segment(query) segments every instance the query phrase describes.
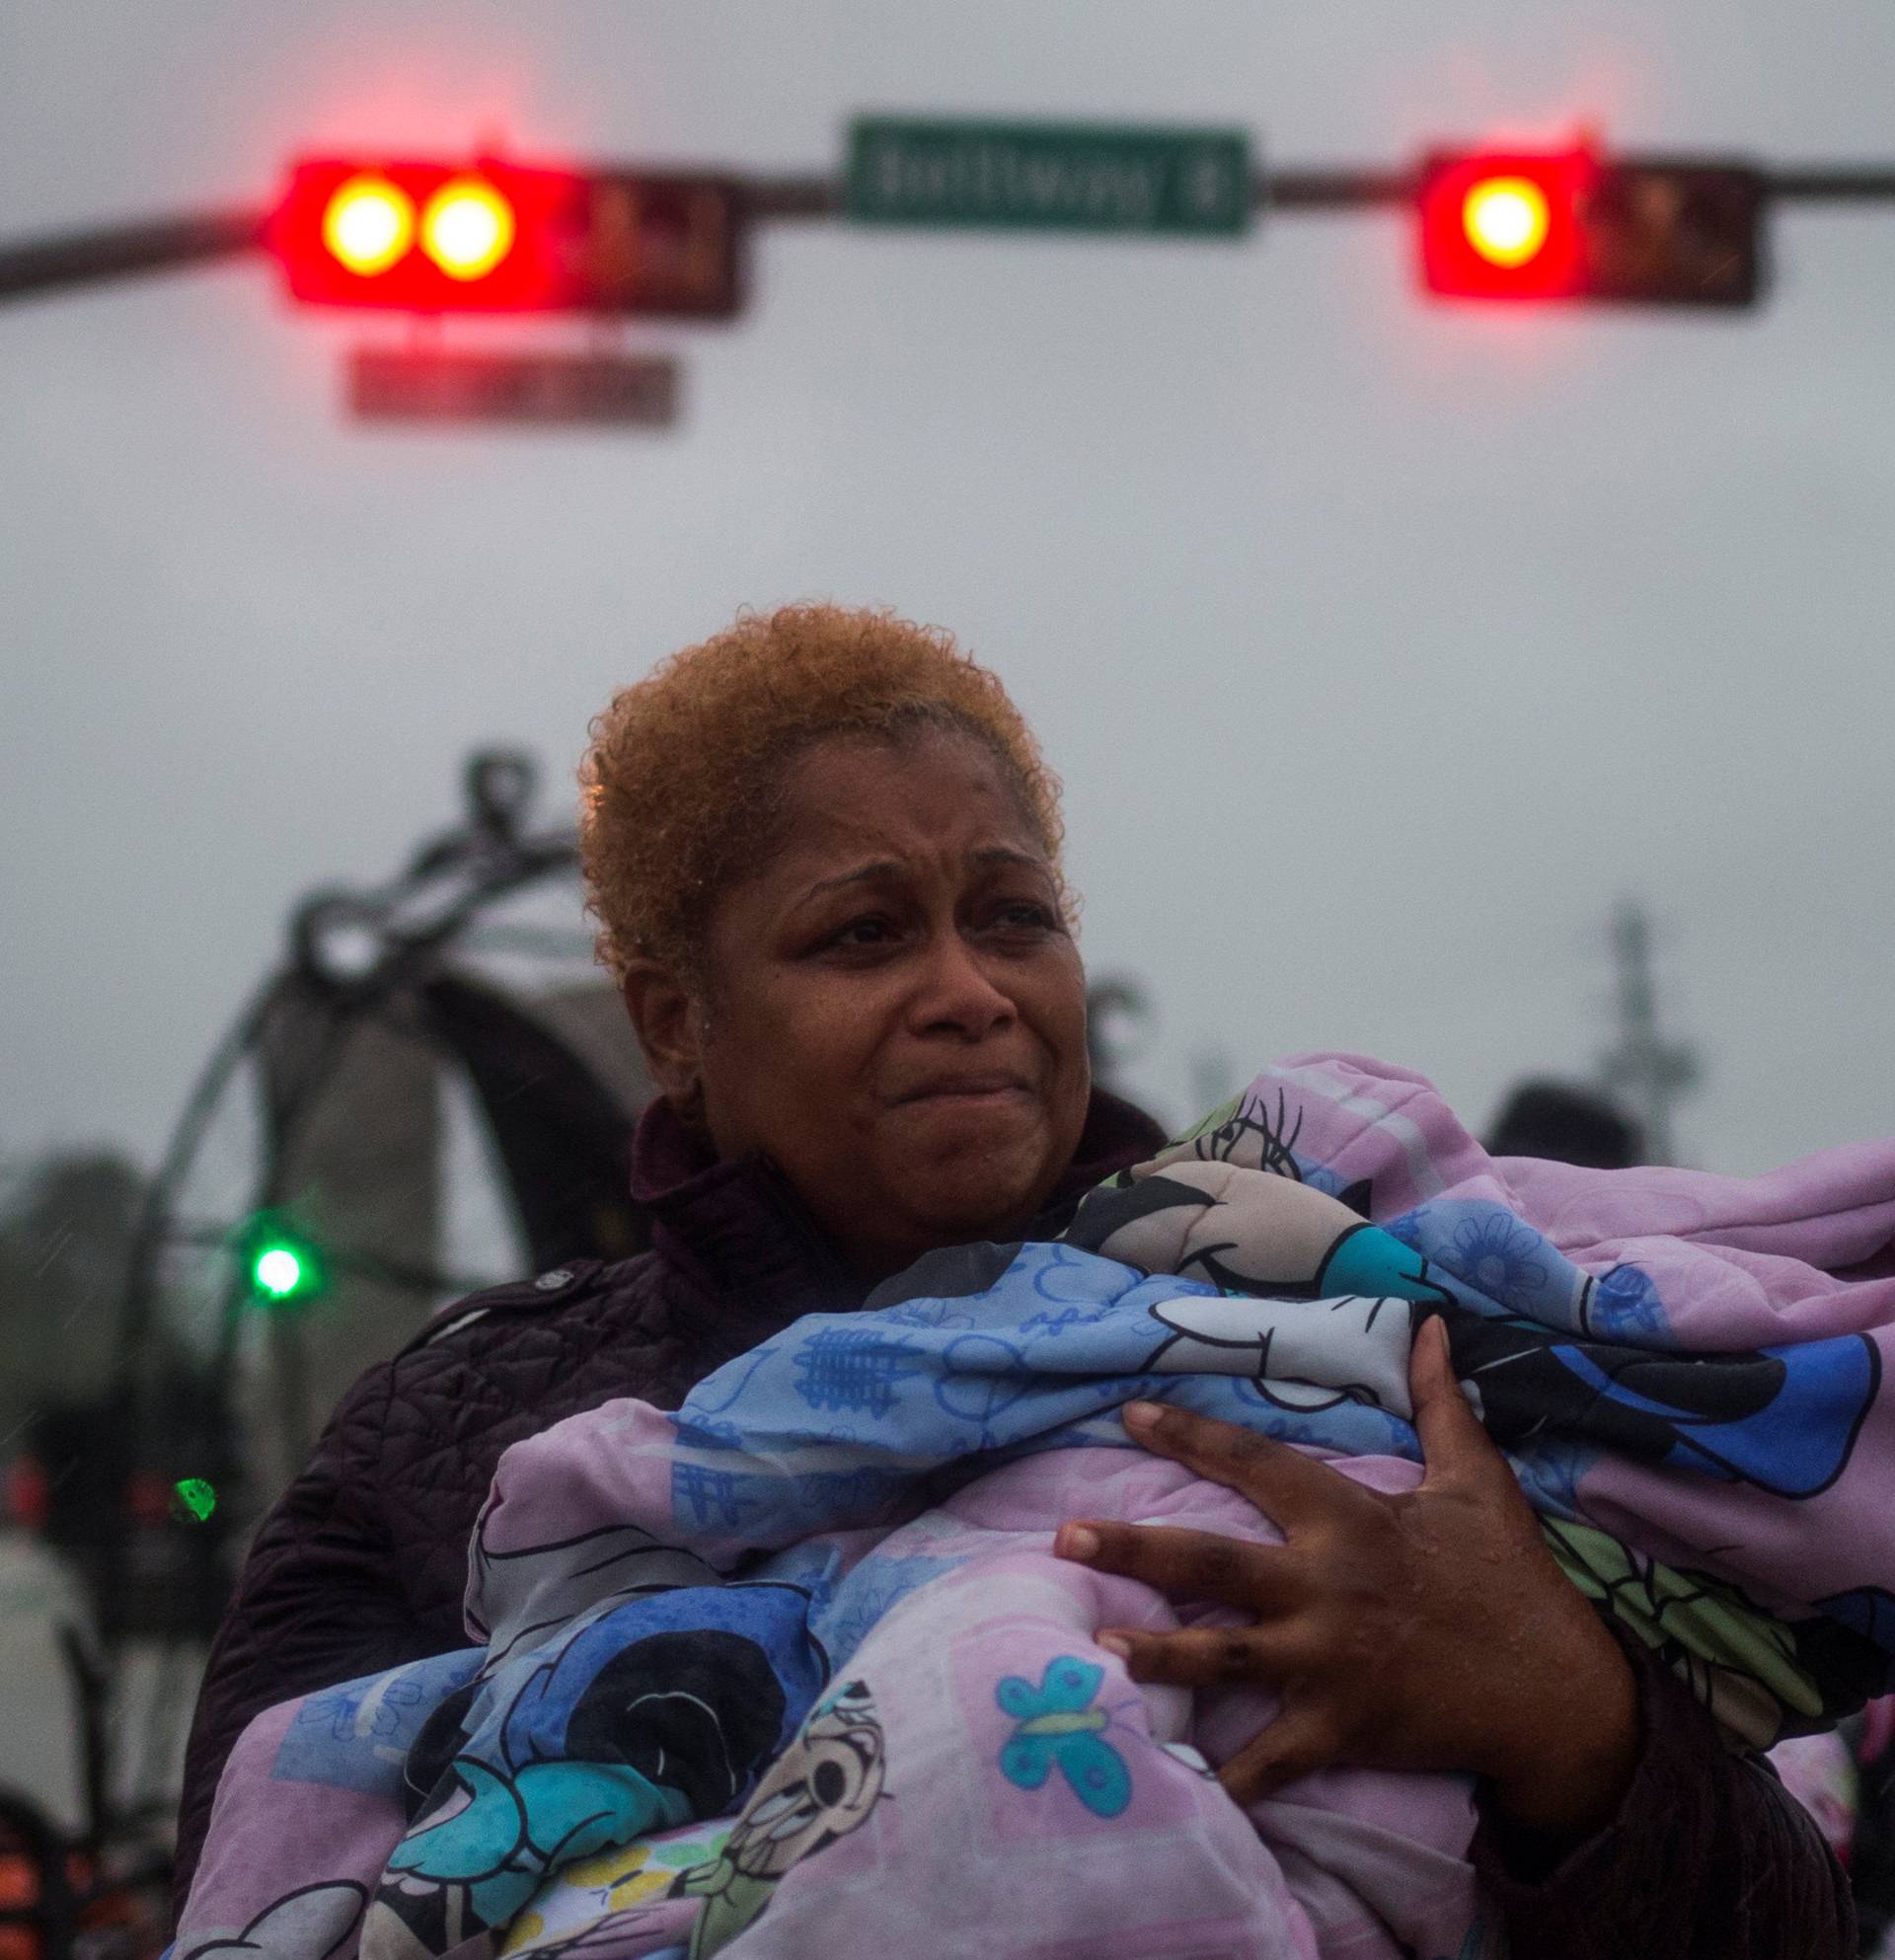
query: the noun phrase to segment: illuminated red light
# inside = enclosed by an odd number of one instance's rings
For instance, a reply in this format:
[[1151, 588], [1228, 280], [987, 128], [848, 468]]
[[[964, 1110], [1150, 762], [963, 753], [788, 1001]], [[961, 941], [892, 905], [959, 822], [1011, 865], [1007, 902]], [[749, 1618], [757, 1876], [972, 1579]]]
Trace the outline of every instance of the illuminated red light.
[[1511, 268], [1526, 264], [1546, 247], [1551, 219], [1547, 197], [1541, 187], [1528, 178], [1511, 176], [1481, 180], [1466, 192], [1462, 205], [1463, 227], [1473, 251], [1490, 264]]
[[517, 230], [512, 204], [492, 184], [481, 178], [464, 177], [451, 180], [430, 197], [421, 221], [421, 245], [428, 258], [451, 278], [468, 282], [488, 275], [503, 261], [512, 248]]
[[490, 158], [427, 160], [357, 155], [305, 158], [293, 164], [282, 195], [265, 223], [265, 243], [293, 299], [307, 305], [400, 310], [416, 314], [569, 312], [729, 319], [742, 306], [744, 214], [737, 188], [724, 178], [678, 172], [585, 171]]
[[293, 297], [305, 303], [427, 312], [538, 310], [559, 303], [582, 262], [590, 206], [586, 180], [572, 173], [487, 162], [475, 168], [435, 162], [312, 159], [297, 164], [268, 227], [268, 241]]
[[415, 232], [415, 209], [407, 193], [381, 176], [366, 173], [348, 180], [333, 193], [324, 211], [322, 231], [324, 245], [344, 268], [363, 276], [375, 276], [395, 264], [412, 248]]
[[1585, 152], [1552, 154], [1465, 154], [1432, 158], [1422, 172], [1419, 195], [1420, 239], [1424, 282], [1430, 290], [1452, 296], [1540, 298], [1571, 296], [1581, 291], [1586, 276], [1582, 211], [1598, 167]]

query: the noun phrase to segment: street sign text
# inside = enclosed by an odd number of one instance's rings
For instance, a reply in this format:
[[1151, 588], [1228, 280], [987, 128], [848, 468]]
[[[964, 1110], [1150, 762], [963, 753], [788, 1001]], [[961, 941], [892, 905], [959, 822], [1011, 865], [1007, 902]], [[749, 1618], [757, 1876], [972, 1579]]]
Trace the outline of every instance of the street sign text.
[[852, 125], [847, 188], [847, 213], [860, 221], [886, 224], [1236, 236], [1249, 225], [1252, 203], [1249, 137], [1243, 130], [872, 117]]

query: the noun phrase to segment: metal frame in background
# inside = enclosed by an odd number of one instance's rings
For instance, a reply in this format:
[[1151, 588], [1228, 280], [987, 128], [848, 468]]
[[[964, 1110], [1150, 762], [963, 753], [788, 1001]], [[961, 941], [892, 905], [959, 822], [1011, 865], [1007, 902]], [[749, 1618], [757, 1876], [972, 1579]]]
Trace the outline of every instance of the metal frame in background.
[[[155, 1448], [166, 1256], [178, 1247], [226, 1248], [231, 1256], [219, 1299], [216, 1339], [194, 1430], [198, 1475], [228, 1492], [242, 1479], [230, 1399], [250, 1287], [235, 1238], [246, 1220], [280, 1207], [299, 1128], [318, 1104], [351, 1035], [369, 1021], [396, 1019], [404, 1000], [439, 970], [453, 950], [476, 941], [484, 913], [539, 882], [573, 873], [578, 864], [576, 835], [569, 827], [536, 832], [525, 827], [535, 771], [525, 755], [497, 750], [475, 754], [465, 767], [466, 814], [460, 825], [422, 844], [397, 877], [367, 889], [327, 888], [305, 897], [290, 914], [287, 958], [254, 992], [201, 1068], [176, 1122], [137, 1221], [119, 1312], [114, 1378], [106, 1404], [114, 1463], [127, 1473], [144, 1467]], [[275, 1015], [287, 1001], [314, 998], [332, 1010], [292, 1078], [259, 1112], [260, 1147], [241, 1219], [226, 1223], [184, 1215], [179, 1205], [212, 1124], [247, 1065], [259, 1062]], [[156, 1785], [167, 1773], [167, 1751], [156, 1729], [179, 1711], [153, 1706], [152, 1730], [136, 1751], [137, 1787], [115, 1799], [108, 1760], [131, 1739], [109, 1739], [114, 1684], [122, 1680], [126, 1652], [108, 1636], [99, 1659], [74, 1672], [80, 1697], [89, 1816], [82, 1842], [95, 1848], [134, 1837], [170, 1805]], [[177, 1538], [178, 1581], [215, 1606], [224, 1596], [228, 1550], [241, 1524], [226, 1503]], [[422, 1265], [351, 1255], [344, 1247], [324, 1248], [328, 1267], [427, 1295], [463, 1292], [480, 1283]], [[271, 1363], [296, 1458], [306, 1454], [310, 1440], [298, 1396], [303, 1372], [299, 1330], [289, 1316], [273, 1327]], [[541, 954], [583, 950], [580, 935], [558, 941], [530, 930], [498, 936], [507, 949]], [[201, 1631], [133, 1629], [124, 1637], [158, 1642], [160, 1668], [199, 1642]], [[126, 1544], [104, 1554], [104, 1569], [125, 1571], [131, 1527], [119, 1520]], [[401, 1032], [425, 1040], [425, 1030], [400, 1018]]]
[[[348, 1035], [432, 972], [487, 909], [549, 877], [574, 872], [578, 864], [576, 836], [569, 828], [529, 835], [521, 827], [535, 788], [532, 763], [517, 752], [486, 751], [469, 758], [464, 777], [469, 811], [462, 825], [422, 845], [397, 878], [365, 890], [327, 888], [305, 897], [291, 913], [287, 963], [266, 978], [211, 1053], [171, 1135], [135, 1231], [115, 1355], [121, 1392], [131, 1395], [146, 1374], [157, 1304], [159, 1262], [170, 1244], [203, 1244], [218, 1228], [178, 1214], [178, 1202], [208, 1129], [239, 1069], [256, 1055], [272, 1016], [287, 996], [318, 990], [337, 1010], [323, 1040], [304, 1060], [273, 1121], [265, 1111], [262, 1159], [244, 1218], [277, 1209], [288, 1196], [281, 1183], [297, 1125], [315, 1104]], [[234, 1266], [220, 1317], [218, 1386], [226, 1386], [247, 1288]], [[371, 1277], [422, 1291], [448, 1291], [459, 1283], [454, 1275], [376, 1260], [355, 1262]]]

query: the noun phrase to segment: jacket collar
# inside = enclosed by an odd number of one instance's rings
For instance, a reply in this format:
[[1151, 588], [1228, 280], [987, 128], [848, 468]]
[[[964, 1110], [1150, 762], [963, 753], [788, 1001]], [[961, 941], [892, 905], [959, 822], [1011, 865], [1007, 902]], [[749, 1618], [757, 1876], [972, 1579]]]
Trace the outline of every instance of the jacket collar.
[[[632, 1146], [631, 1191], [653, 1219], [653, 1248], [694, 1283], [693, 1334], [723, 1354], [738, 1354], [804, 1313], [855, 1311], [871, 1290], [846, 1265], [772, 1158], [758, 1151], [721, 1163], [661, 1096], [648, 1104], [638, 1122]], [[1166, 1141], [1160, 1125], [1134, 1105], [1096, 1087], [1074, 1160], [1027, 1236], [1050, 1239], [1064, 1229], [1085, 1192], [1103, 1178], [1156, 1153]]]

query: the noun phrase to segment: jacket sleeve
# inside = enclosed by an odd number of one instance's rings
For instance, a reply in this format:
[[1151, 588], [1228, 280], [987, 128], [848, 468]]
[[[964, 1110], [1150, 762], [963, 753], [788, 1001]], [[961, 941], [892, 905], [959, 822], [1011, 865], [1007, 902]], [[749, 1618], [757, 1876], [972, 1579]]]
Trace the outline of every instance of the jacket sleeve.
[[437, 1652], [442, 1644], [419, 1627], [404, 1595], [375, 1500], [373, 1478], [390, 1396], [391, 1369], [384, 1364], [363, 1376], [341, 1400], [304, 1469], [265, 1517], [257, 1535], [210, 1650], [188, 1745], [179, 1822], [174, 1903], [180, 1913], [195, 1872], [219, 1776], [231, 1749], [252, 1717], [275, 1703], [322, 1687], [364, 1676]]
[[1501, 1913], [1513, 1952], [1543, 1960], [1855, 1960], [1857, 1938], [1849, 1883], [1816, 1825], [1756, 1753], [1731, 1751], [1699, 1701], [1636, 1637], [1614, 1625], [1638, 1678], [1642, 1740], [1633, 1778], [1616, 1817], [1578, 1847], [1549, 1853], [1543, 1845], [1509, 1828], [1484, 1798], [1471, 1856]]

